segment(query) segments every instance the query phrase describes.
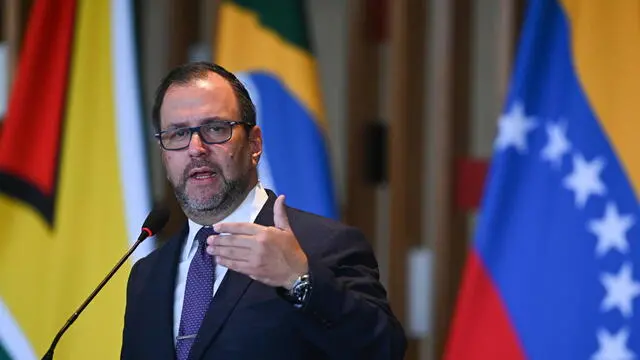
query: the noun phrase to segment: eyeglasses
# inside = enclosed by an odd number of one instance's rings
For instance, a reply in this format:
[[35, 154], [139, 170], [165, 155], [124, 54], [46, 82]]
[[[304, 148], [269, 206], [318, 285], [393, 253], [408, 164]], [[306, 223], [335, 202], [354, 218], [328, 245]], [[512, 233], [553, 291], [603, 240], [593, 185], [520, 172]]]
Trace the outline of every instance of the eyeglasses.
[[243, 124], [247, 123], [236, 121], [216, 121], [193, 127], [186, 127], [164, 130], [154, 135], [159, 140], [162, 147], [166, 150], [181, 150], [187, 148], [190, 144], [193, 133], [197, 132], [201, 140], [207, 144], [218, 144], [226, 142], [232, 137], [232, 130], [234, 125]]

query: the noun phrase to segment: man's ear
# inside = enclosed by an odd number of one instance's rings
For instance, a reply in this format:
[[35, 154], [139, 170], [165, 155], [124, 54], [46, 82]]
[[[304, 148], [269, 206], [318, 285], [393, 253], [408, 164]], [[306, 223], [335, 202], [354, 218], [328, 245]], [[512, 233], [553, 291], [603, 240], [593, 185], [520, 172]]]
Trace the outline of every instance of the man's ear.
[[249, 133], [249, 143], [252, 161], [256, 167], [261, 157], [263, 147], [262, 146], [262, 133], [261, 129], [258, 125], [254, 125], [251, 129]]

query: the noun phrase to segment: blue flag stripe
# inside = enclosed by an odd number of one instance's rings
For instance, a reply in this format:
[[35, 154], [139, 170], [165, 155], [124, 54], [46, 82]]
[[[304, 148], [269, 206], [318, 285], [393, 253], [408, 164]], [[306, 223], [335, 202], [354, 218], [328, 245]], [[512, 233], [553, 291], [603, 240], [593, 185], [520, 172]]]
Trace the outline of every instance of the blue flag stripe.
[[262, 129], [264, 141], [264, 151], [269, 167], [261, 167], [261, 179], [265, 171], [269, 172], [268, 177], [273, 183], [274, 191], [287, 196], [287, 204], [316, 214], [336, 219], [338, 215], [334, 192], [331, 167], [323, 134], [309, 112], [283, 85], [278, 78], [267, 72], [250, 72], [242, 75], [251, 82], [250, 90], [252, 98], [257, 99], [258, 122]]

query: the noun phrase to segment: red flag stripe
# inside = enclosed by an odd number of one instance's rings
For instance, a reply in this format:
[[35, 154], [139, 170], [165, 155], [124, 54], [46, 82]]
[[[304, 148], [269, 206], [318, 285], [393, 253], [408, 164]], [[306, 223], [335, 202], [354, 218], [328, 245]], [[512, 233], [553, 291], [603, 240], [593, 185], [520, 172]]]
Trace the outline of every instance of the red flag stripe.
[[450, 335], [444, 356], [444, 360], [514, 360], [525, 359], [524, 352], [509, 319], [507, 312], [497, 290], [476, 253], [472, 251], [468, 259], [463, 281], [458, 298], [458, 302], [452, 323]]
[[37, 0], [32, 6], [29, 23], [41, 25], [27, 27], [14, 85], [10, 97], [7, 114], [0, 137], [0, 191], [29, 202], [44, 214], [47, 219], [52, 217], [53, 198], [55, 193], [61, 130], [65, 108], [65, 101], [70, 63], [74, 29], [75, 0]]

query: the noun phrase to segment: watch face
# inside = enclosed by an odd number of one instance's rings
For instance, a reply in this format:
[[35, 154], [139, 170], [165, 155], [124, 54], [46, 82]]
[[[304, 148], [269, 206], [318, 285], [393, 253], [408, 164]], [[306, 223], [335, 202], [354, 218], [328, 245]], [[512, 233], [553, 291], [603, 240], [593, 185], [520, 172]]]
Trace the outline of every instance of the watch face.
[[294, 288], [293, 294], [297, 299], [301, 301], [306, 294], [308, 290], [309, 283], [308, 282], [303, 280], [303, 281], [298, 284]]
[[311, 288], [310, 280], [308, 275], [302, 275], [296, 282], [293, 287], [289, 292], [290, 297], [299, 305], [303, 303], [309, 292], [310, 286]]

